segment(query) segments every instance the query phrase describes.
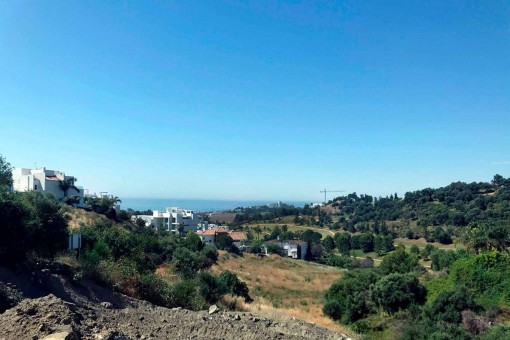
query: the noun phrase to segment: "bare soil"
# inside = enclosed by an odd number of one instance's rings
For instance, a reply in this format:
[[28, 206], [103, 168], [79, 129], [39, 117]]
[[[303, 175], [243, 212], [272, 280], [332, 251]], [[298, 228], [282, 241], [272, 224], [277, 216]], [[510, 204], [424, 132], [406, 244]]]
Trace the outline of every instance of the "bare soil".
[[210, 314], [206, 311], [194, 312], [178, 308], [170, 309], [156, 306], [144, 301], [133, 299], [111, 291], [86, 280], [74, 283], [65, 277], [65, 268], [61, 267], [36, 269], [25, 267], [19, 268], [15, 271], [0, 267], [0, 309], [0, 339], [43, 339], [49, 335], [54, 339], [228, 339], [342, 339], [347, 336], [289, 317], [261, 313], [221, 312]]

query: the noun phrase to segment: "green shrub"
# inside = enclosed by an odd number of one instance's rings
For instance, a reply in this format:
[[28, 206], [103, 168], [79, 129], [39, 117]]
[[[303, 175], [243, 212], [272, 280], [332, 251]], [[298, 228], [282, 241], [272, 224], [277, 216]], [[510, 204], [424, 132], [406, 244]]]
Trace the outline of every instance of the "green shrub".
[[499, 326], [494, 326], [490, 328], [486, 331], [480, 334], [476, 339], [479, 340], [487, 340], [502, 339], [500, 340], [506, 339], [504, 340], [510, 339], [510, 326], [504, 325], [497, 325]]
[[345, 323], [351, 323], [360, 319], [368, 315], [370, 311], [369, 288], [373, 284], [379, 279], [379, 275], [374, 270], [364, 269], [354, 269], [356, 270], [347, 271], [342, 279], [333, 284], [326, 293], [325, 298], [325, 303], [323, 308], [323, 312], [334, 320], [340, 320]]
[[416, 276], [409, 274], [405, 274], [393, 273], [382, 278], [374, 284], [371, 290], [371, 296], [372, 300], [377, 306], [382, 307], [387, 313], [394, 313], [400, 309], [405, 309], [411, 304], [423, 304], [425, 297], [425, 290]]
[[412, 272], [418, 265], [418, 257], [414, 254], [407, 253], [403, 247], [399, 247], [399, 248], [391, 253], [385, 256], [380, 264], [379, 269], [383, 274], [400, 273], [402, 274]]
[[464, 287], [457, 287], [453, 290], [440, 293], [428, 308], [428, 316], [433, 320], [457, 324], [461, 323], [462, 319], [462, 311], [467, 310], [476, 311], [480, 310], [480, 306], [475, 301], [472, 294]]
[[331, 255], [324, 259], [324, 263], [327, 265], [340, 268], [351, 268], [353, 263], [353, 259], [349, 257], [345, 256]]

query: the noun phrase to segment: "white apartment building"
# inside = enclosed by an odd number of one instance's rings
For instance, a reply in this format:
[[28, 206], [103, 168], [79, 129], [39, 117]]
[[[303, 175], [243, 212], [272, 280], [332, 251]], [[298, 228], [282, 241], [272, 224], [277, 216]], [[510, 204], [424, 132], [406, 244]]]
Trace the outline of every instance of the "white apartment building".
[[179, 225], [183, 225], [183, 232], [186, 233], [191, 230], [191, 231], [195, 232], [199, 229], [199, 225], [201, 222], [200, 216], [191, 210], [174, 207], [166, 208], [166, 211], [153, 211], [153, 215], [143, 215], [133, 216], [134, 221], [135, 219], [140, 218], [146, 222], [146, 226], [152, 226], [155, 230], [163, 226], [167, 231], [178, 232]]
[[32, 190], [44, 193], [50, 193], [55, 196], [56, 199], [60, 200], [67, 197], [71, 198], [75, 197], [79, 198], [79, 204], [83, 205], [84, 190], [80, 187], [71, 187], [65, 192], [61, 187], [60, 183], [66, 180], [74, 179], [74, 176], [66, 176], [64, 172], [53, 170], [48, 170], [44, 167], [36, 169], [16, 168], [12, 169], [13, 185], [14, 191], [23, 192], [32, 191]]

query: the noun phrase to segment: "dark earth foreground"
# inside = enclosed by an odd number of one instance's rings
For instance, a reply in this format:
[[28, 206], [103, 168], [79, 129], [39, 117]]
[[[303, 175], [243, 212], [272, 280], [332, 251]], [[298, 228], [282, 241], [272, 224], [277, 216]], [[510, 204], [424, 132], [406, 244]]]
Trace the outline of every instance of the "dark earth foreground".
[[33, 271], [20, 269], [15, 272], [0, 267], [0, 313], [0, 339], [173, 339], [346, 339], [345, 335], [336, 333], [299, 320], [277, 315], [218, 311], [211, 314], [207, 311], [194, 312], [178, 308], [171, 309], [160, 307], [110, 291], [89, 281], [83, 281], [78, 284], [72, 284], [63, 276], [49, 269], [45, 269]]

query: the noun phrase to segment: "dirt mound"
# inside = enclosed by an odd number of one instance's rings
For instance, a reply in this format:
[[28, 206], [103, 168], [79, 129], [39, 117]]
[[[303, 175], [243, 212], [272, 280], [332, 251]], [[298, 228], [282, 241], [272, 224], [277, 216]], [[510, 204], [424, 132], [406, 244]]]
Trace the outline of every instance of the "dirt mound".
[[79, 287], [66, 283], [65, 279], [55, 274], [50, 274], [48, 279], [54, 282], [45, 288], [57, 287], [56, 293], [34, 298], [25, 298], [19, 303], [21, 292], [11, 283], [0, 281], [2, 285], [9, 287], [2, 295], [12, 294], [10, 302], [18, 304], [0, 314], [0, 339], [43, 339], [49, 336], [53, 339], [176, 339], [180, 338], [199, 339], [343, 339], [342, 335], [292, 318], [278, 317], [255, 313], [241, 313], [216, 311], [211, 314], [207, 311], [195, 312], [178, 308], [170, 309], [156, 306], [144, 301], [132, 299], [87, 282], [82, 283]]

